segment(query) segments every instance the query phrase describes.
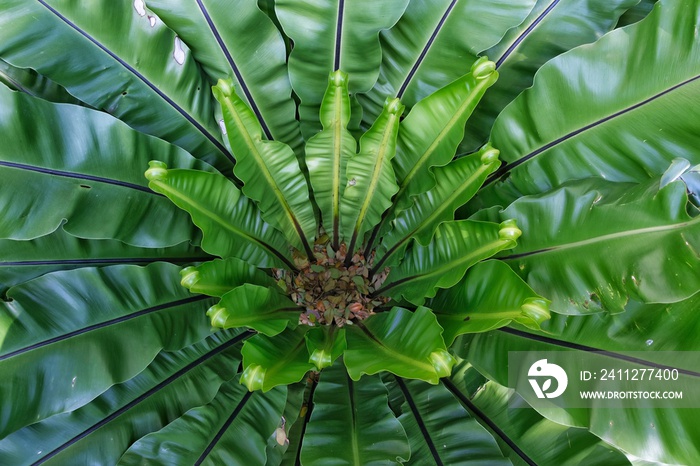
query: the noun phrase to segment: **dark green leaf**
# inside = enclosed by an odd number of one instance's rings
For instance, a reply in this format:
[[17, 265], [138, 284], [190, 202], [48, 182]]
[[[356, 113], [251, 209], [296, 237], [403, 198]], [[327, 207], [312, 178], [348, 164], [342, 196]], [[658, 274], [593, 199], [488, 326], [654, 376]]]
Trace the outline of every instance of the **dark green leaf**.
[[358, 381], [351, 380], [340, 362], [323, 371], [314, 398], [314, 408], [304, 436], [300, 460], [306, 466], [328, 466], [354, 465], [371, 466], [400, 464], [407, 460], [411, 454], [406, 433], [389, 408], [387, 402], [387, 392], [378, 377], [364, 377]]
[[249, 393], [236, 378], [223, 384], [214, 399], [206, 405], [192, 409], [160, 430], [145, 436], [132, 445], [119, 461], [120, 466], [134, 466], [148, 464], [177, 465], [181, 464], [212, 465], [265, 465], [265, 450], [267, 439], [279, 424], [286, 398], [286, 387], [276, 389], [264, 394], [260, 392]]
[[0, 437], [32, 422], [81, 406], [112, 385], [127, 380], [140, 372], [161, 349], [176, 350], [206, 337], [210, 329], [204, 313], [211, 300], [190, 296], [177, 282], [178, 266], [156, 262], [144, 268], [135, 266], [114, 266], [101, 269], [88, 268], [49, 274], [7, 291], [8, 302], [0, 302], [0, 398], [14, 401], [0, 405]]
[[18, 68], [11, 65], [0, 59], [0, 81], [11, 89], [20, 91], [35, 97], [58, 103], [69, 103], [79, 105], [84, 105], [81, 101], [70, 94], [61, 86], [31, 69]]

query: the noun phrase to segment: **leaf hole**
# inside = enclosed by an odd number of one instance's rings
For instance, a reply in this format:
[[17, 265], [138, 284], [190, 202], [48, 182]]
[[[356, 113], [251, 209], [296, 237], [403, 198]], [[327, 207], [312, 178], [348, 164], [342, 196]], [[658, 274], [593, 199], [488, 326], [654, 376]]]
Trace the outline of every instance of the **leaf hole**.
[[89, 189], [93, 188], [91, 187], [93, 186], [82, 184], [81, 183], [80, 188]]

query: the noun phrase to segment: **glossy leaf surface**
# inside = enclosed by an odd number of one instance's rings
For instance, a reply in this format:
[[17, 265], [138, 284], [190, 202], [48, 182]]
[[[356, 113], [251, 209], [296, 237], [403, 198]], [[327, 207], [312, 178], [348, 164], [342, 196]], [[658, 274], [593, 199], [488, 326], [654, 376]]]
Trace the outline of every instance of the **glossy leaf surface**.
[[344, 361], [351, 378], [356, 381], [364, 374], [372, 375], [382, 371], [388, 371], [402, 377], [419, 378], [435, 385], [441, 377], [449, 375], [454, 360], [447, 351], [441, 335], [442, 329], [429, 309], [421, 307], [413, 313], [403, 308], [395, 307], [392, 311], [378, 314], [366, 321], [348, 329], [346, 336], [349, 345], [344, 356]]
[[[3, 181], [3, 189], [0, 193], [0, 209], [3, 213], [3, 220], [0, 224], [0, 238], [32, 239], [54, 232], [64, 221], [63, 229], [74, 236], [96, 239], [117, 239], [130, 244], [146, 247], [167, 247], [192, 239], [195, 235], [187, 218], [166, 200], [149, 192], [141, 170], [155, 153], [173, 167], [211, 169], [174, 146], [137, 132], [110, 116], [82, 107], [49, 103], [0, 86], [0, 132], [3, 142], [0, 146], [0, 175]], [[103, 203], [108, 203], [109, 209], [102, 208]]]
[[514, 321], [530, 328], [539, 329], [542, 322], [550, 318], [548, 301], [536, 294], [515, 272], [501, 261], [490, 260], [478, 264], [471, 268], [460, 282], [451, 288], [438, 291], [437, 296], [427, 302], [426, 306], [432, 309], [444, 331], [443, 338], [449, 346], [458, 335], [466, 333], [479, 333], [502, 327]]
[[221, 297], [232, 289], [247, 283], [258, 285], [272, 286], [276, 284], [273, 279], [261, 270], [241, 260], [234, 258], [228, 258], [222, 260], [216, 259], [194, 267], [188, 267], [180, 271], [181, 284], [193, 293], [204, 294], [211, 296]]
[[229, 464], [264, 465], [266, 457], [265, 450], [267, 439], [279, 423], [286, 399], [286, 388], [277, 388], [265, 394], [258, 392], [250, 393], [241, 385], [236, 378], [223, 384], [213, 400], [206, 405], [192, 409], [160, 430], [143, 437], [129, 448], [119, 461], [119, 466], [141, 465], [145, 463], [158, 464], [186, 464], [208, 465]]
[[620, 313], [630, 296], [648, 302], [674, 302], [687, 298], [700, 290], [697, 250], [700, 246], [700, 220], [687, 216], [685, 185], [679, 180], [658, 191], [658, 180], [641, 185], [613, 183], [592, 179], [571, 183], [543, 195], [520, 198], [503, 212], [503, 218], [515, 218], [524, 230], [538, 233], [524, 236], [510, 255], [502, 259], [521, 275], [536, 292], [545, 294], [552, 302], [552, 310], [569, 314], [595, 312], [601, 309]]
[[311, 418], [305, 432], [300, 459], [305, 466], [346, 465], [385, 465], [396, 464], [409, 458], [411, 451], [404, 430], [389, 408], [387, 401], [387, 391], [378, 377], [364, 377], [357, 382], [350, 379], [342, 364], [337, 364], [323, 371], [319, 384], [314, 394], [314, 406]]
[[282, 264], [291, 265], [291, 260], [287, 258], [288, 247], [282, 234], [264, 221], [259, 210], [251, 200], [242, 195], [232, 182], [221, 174], [207, 173], [191, 170], [169, 170], [162, 162], [153, 162], [146, 175], [149, 180], [149, 188], [168, 197], [173, 203], [190, 214], [193, 223], [203, 231], [202, 248], [207, 252], [224, 258], [236, 257], [258, 267], [269, 267]]
[[3, 3], [3, 14], [0, 23], [0, 53], [5, 61], [17, 67], [32, 68], [66, 88], [73, 95], [95, 108], [103, 109], [137, 129], [172, 142], [220, 168], [231, 167], [233, 158], [221, 141], [219, 129], [214, 120], [210, 92], [197, 65], [180, 39], [160, 22], [152, 24], [149, 18], [140, 15], [133, 2], [116, 2], [109, 0], [98, 0], [88, 5], [62, 0], [43, 0], [33, 1], [14, 0]]
[[177, 282], [178, 267], [169, 264], [157, 263], [144, 268], [135, 266], [116, 266], [100, 269], [89, 268], [53, 273], [10, 289], [7, 293], [10, 302], [3, 302], [0, 311], [0, 388], [2, 399], [15, 401], [0, 405], [0, 437], [32, 422], [81, 406], [114, 384], [127, 380], [141, 372], [161, 349], [176, 350], [200, 340], [211, 332], [203, 313], [211, 301], [198, 297], [190, 297]]

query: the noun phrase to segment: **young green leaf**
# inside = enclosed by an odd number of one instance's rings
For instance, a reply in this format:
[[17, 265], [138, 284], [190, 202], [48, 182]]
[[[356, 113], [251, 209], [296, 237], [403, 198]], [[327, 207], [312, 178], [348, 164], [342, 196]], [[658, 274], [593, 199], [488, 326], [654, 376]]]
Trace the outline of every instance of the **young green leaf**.
[[287, 297], [281, 294], [278, 289], [246, 283], [224, 294], [219, 303], [211, 307], [207, 312], [213, 327], [224, 328], [247, 327], [252, 328], [263, 334], [273, 336], [282, 332], [290, 322], [296, 323], [302, 310], [292, 301]]
[[401, 263], [392, 269], [386, 282], [374, 294], [378, 296], [385, 295], [398, 299], [402, 296], [412, 303], [420, 305], [427, 298], [435, 296], [438, 288], [448, 288], [455, 285], [463, 276], [467, 269], [478, 262], [491, 256], [504, 249], [513, 248], [521, 233], [514, 221], [508, 220], [500, 224], [465, 220], [442, 223], [437, 229], [434, 237], [429, 245], [423, 246], [416, 243]]
[[310, 181], [313, 188], [315, 200], [320, 210], [325, 230], [331, 238], [333, 247], [337, 250], [340, 242], [340, 201], [342, 193], [347, 183], [346, 168], [348, 159], [356, 153], [356, 141], [347, 128], [351, 113], [348, 91], [348, 75], [341, 71], [335, 71], [329, 75], [328, 86], [321, 105], [320, 116], [323, 129], [308, 140], [306, 147], [306, 162], [309, 172]]
[[439, 378], [448, 376], [455, 361], [448, 352], [441, 336], [443, 330], [439, 325], [433, 313], [428, 308], [420, 307], [414, 312], [396, 306], [392, 311], [378, 314], [363, 322], [348, 328], [346, 335], [348, 346], [344, 356], [344, 361], [351, 378], [356, 381], [364, 374], [372, 375], [386, 370], [402, 377], [421, 379], [433, 384], [438, 383]]
[[305, 335], [307, 348], [310, 355], [309, 362], [313, 363], [318, 370], [331, 366], [336, 359], [345, 351], [347, 346], [345, 334], [345, 329], [334, 326], [324, 325], [310, 329]]
[[164, 163], [153, 161], [146, 173], [151, 189], [166, 196], [179, 207], [191, 215], [193, 223], [203, 231], [202, 248], [206, 251], [224, 258], [236, 257], [258, 267], [270, 267], [284, 264], [293, 269], [293, 263], [288, 257], [288, 247], [283, 236], [264, 221], [259, 211], [252, 201], [243, 196], [230, 180], [218, 173], [208, 173], [191, 170], [168, 170]]
[[362, 239], [365, 233], [379, 222], [383, 213], [391, 204], [391, 198], [398, 190], [394, 170], [391, 162], [395, 154], [397, 133], [399, 125], [399, 120], [404, 108], [398, 99], [387, 99], [384, 110], [372, 127], [360, 139], [360, 152], [348, 161], [346, 173], [347, 183], [343, 194], [341, 206], [341, 227], [342, 235], [349, 244], [347, 257], [352, 257], [355, 248]]
[[235, 92], [230, 81], [220, 80], [213, 88], [214, 95], [221, 105], [228, 138], [237, 160], [234, 170], [235, 175], [245, 184], [242, 189], [245, 195], [257, 202], [263, 214], [263, 218], [282, 232], [290, 243], [307, 254], [310, 259], [314, 256], [310, 246], [316, 234], [316, 221], [309, 195], [309, 188], [293, 151], [290, 147], [281, 142], [263, 140], [261, 126], [254, 114]]
[[443, 337], [449, 346], [459, 334], [484, 332], [505, 326], [514, 321], [527, 327], [539, 330], [541, 323], [549, 318], [549, 302], [535, 293], [511, 268], [501, 261], [491, 260], [477, 264], [469, 269], [463, 279], [456, 285], [448, 289], [440, 289], [434, 298], [425, 303], [435, 313], [439, 323], [445, 329]]

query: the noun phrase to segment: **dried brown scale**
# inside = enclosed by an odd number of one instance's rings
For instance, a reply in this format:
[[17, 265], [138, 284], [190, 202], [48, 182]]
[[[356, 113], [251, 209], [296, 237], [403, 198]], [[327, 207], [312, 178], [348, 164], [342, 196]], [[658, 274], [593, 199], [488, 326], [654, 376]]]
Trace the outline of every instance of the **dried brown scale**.
[[293, 301], [306, 310], [300, 314], [299, 323], [306, 325], [329, 325], [334, 324], [341, 327], [354, 321], [363, 320], [374, 314], [373, 309], [390, 301], [385, 297], [370, 297], [370, 294], [381, 287], [389, 272], [388, 267], [370, 279], [369, 269], [374, 259], [374, 251], [367, 260], [362, 254], [354, 254], [350, 266], [345, 267], [344, 263], [347, 252], [346, 245], [341, 243], [338, 251], [333, 251], [325, 235], [314, 243], [315, 263], [311, 263], [305, 258], [295, 255], [294, 262], [299, 272], [293, 273], [283, 269], [273, 269], [273, 273], [279, 285], [290, 296]]

